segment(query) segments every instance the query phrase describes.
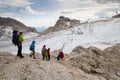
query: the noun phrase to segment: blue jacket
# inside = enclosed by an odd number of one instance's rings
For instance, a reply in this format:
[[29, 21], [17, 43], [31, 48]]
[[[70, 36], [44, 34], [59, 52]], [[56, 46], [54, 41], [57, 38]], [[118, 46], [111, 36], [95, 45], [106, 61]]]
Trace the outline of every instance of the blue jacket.
[[30, 50], [35, 50], [35, 41], [32, 41], [32, 44], [30, 46]]

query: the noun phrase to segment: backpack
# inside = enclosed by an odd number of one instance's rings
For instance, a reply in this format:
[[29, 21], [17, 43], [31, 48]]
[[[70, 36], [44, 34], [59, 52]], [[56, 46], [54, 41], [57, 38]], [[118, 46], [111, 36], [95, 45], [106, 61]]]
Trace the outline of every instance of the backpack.
[[12, 43], [16, 46], [18, 42], [18, 38], [17, 31], [14, 30], [13, 32], [12, 39]]
[[32, 44], [29, 49], [30, 50], [32, 50]]
[[31, 44], [29, 50], [34, 50], [34, 45]]

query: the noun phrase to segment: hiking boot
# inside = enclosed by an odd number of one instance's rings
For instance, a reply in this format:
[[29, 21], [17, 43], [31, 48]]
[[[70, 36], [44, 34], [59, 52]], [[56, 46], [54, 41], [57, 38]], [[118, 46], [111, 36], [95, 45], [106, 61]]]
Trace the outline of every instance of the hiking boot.
[[24, 58], [24, 56], [20, 56], [20, 58]]
[[29, 56], [32, 57], [31, 53]]
[[32, 58], [35, 59], [37, 58]]
[[29, 56], [32, 57], [33, 53], [30, 53]]

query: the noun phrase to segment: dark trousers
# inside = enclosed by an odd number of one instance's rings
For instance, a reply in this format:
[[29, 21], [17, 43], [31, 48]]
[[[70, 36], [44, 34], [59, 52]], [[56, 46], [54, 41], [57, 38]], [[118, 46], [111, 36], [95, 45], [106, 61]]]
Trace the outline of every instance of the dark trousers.
[[23, 57], [22, 54], [22, 43], [18, 43], [17, 45], [18, 49], [17, 56], [22, 57]]
[[64, 58], [62, 56], [58, 55], [57, 58], [58, 62], [61, 58]]
[[50, 55], [48, 55], [48, 60], [50, 60]]

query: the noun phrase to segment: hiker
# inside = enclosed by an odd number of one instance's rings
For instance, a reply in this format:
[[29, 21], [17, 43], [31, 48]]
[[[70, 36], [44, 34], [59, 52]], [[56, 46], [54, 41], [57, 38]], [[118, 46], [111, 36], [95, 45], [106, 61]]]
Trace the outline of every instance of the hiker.
[[17, 41], [18, 52], [17, 56], [21, 58], [25, 57], [22, 55], [22, 44], [24, 40], [22, 33], [21, 31], [18, 35], [18, 43]]
[[50, 60], [50, 49], [49, 47], [47, 51], [48, 53], [48, 60]]
[[60, 50], [58, 56], [57, 54], [57, 58], [58, 62], [59, 60], [64, 58], [64, 52], [63, 54], [62, 50]]
[[[23, 37], [19, 35], [17, 30], [13, 30], [12, 41], [12, 43], [16, 46], [17, 44], [18, 49], [17, 56], [21, 58], [23, 58], [21, 51], [22, 51], [22, 43], [24, 40], [24, 38]], [[19, 39], [20, 38], [22, 39]]]
[[47, 61], [48, 59], [48, 53], [46, 47], [46, 45], [43, 45], [42, 51], [43, 61], [45, 57]]
[[33, 57], [33, 59], [37, 59], [35, 57], [35, 41], [33, 40], [30, 46], [30, 51], [33, 51], [30, 53], [30, 57], [34, 56]]

